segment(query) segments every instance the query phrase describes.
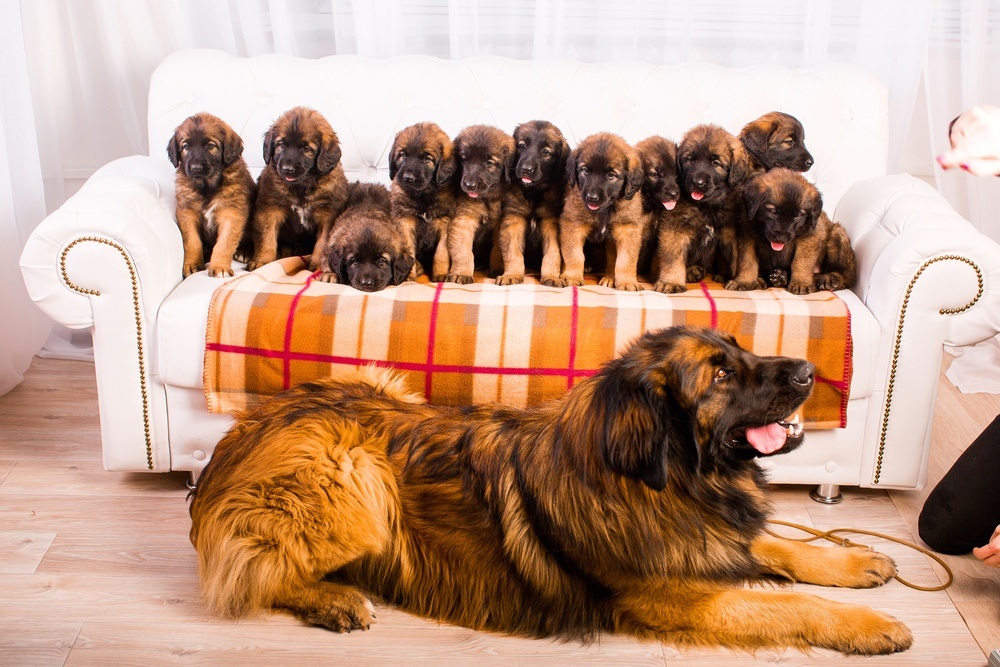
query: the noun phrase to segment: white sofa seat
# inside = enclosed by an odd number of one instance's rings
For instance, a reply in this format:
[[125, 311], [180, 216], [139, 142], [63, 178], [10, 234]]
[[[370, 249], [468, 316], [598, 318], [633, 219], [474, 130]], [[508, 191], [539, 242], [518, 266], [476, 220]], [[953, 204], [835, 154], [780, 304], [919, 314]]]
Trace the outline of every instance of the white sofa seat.
[[434, 120], [452, 135], [472, 123], [489, 123], [510, 131], [520, 122], [543, 117], [560, 126], [572, 145], [595, 131], [613, 130], [633, 142], [655, 133], [676, 139], [696, 123], [715, 122], [734, 132], [766, 111], [781, 110], [799, 117], [806, 129], [806, 143], [817, 161], [809, 175], [823, 192], [826, 211], [849, 229], [859, 261], [860, 277], [855, 289], [838, 293], [849, 306], [853, 341], [853, 375], [846, 428], [810, 432], [804, 448], [766, 461], [773, 482], [917, 489], [925, 484], [932, 416], [943, 344], [968, 346], [1000, 332], [1000, 247], [959, 216], [933, 188], [906, 174], [886, 175], [888, 101], [885, 88], [865, 70], [842, 64], [800, 71], [777, 67], [730, 69], [703, 64], [663, 66], [634, 62], [517, 61], [495, 57], [451, 61], [419, 56], [377, 60], [344, 55], [312, 60], [272, 55], [241, 59], [218, 51], [188, 50], [168, 56], [151, 78], [149, 114], [150, 155], [120, 159], [99, 170], [80, 191], [38, 226], [23, 252], [21, 265], [29, 293], [52, 318], [68, 326], [93, 330], [105, 461], [108, 470], [201, 471], [233, 417], [207, 413], [202, 382], [206, 318], [212, 291], [221, 282], [200, 273], [181, 281], [182, 245], [174, 218], [173, 171], [164, 151], [174, 128], [187, 116], [204, 110], [222, 117], [243, 136], [247, 161], [255, 175], [264, 167], [260, 141], [271, 121], [291, 106], [304, 105], [319, 109], [337, 130], [343, 149], [342, 163], [349, 179], [388, 182], [387, 153], [395, 132], [417, 121]]

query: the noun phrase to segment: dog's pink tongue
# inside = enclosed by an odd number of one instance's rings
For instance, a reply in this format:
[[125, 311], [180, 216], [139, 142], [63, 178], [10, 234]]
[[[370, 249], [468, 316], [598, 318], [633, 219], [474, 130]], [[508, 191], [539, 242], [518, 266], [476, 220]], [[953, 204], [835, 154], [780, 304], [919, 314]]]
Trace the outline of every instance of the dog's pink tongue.
[[470, 192], [466, 194], [472, 198], [478, 198], [479, 194], [476, 192]]
[[777, 252], [781, 251], [784, 247], [786, 245], [782, 243], [772, 242], [770, 244], [773, 250]]
[[665, 209], [669, 211], [674, 209], [676, 205], [677, 201], [675, 200], [671, 200], [667, 201], [663, 201], [662, 203], [665, 208]]
[[530, 184], [533, 182], [531, 178], [526, 177], [522, 177], [522, 182], [526, 184]]
[[786, 431], [779, 424], [775, 423], [764, 426], [751, 428], [747, 429], [746, 434], [747, 441], [758, 451], [763, 454], [770, 454], [778, 450], [785, 444], [786, 436]]
[[691, 194], [692, 199], [696, 200], [697, 201], [701, 200], [704, 196], [704, 193], [697, 191], [692, 191]]

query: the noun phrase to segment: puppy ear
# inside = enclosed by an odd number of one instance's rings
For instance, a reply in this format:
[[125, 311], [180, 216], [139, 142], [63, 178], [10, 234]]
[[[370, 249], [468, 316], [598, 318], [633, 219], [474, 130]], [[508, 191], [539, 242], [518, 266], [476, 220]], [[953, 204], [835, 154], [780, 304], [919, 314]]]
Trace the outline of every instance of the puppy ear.
[[759, 208], [765, 201], [767, 192], [765, 187], [760, 184], [759, 179], [752, 179], [743, 186], [743, 197], [747, 212], [747, 220], [753, 221]]
[[740, 139], [747, 151], [756, 157], [763, 155], [768, 149], [771, 137], [777, 128], [777, 124], [769, 121], [754, 121], [746, 126], [740, 134]]
[[565, 139], [561, 139], [559, 144], [556, 148], [556, 162], [553, 168], [553, 175], [566, 174], [567, 165], [571, 152], [568, 144]]
[[327, 174], [334, 170], [341, 160], [342, 155], [342, 151], [338, 141], [336, 135], [325, 137], [316, 160], [317, 170], [322, 174]]
[[273, 160], [274, 154], [274, 150], [275, 130], [273, 126], [265, 133], [263, 140], [263, 157], [266, 165], [270, 165]]
[[414, 258], [404, 251], [403, 253], [395, 254], [392, 263], [392, 275], [391, 284], [398, 285], [405, 281], [409, 275], [414, 263]]
[[514, 179], [514, 173], [517, 161], [516, 143], [511, 139], [509, 146], [505, 146], [502, 156], [503, 160], [503, 177], [506, 182], [512, 182]]
[[750, 160], [749, 155], [739, 140], [736, 139], [731, 142], [732, 156], [727, 182], [731, 186], [737, 185], [743, 181], [749, 173], [750, 169]]
[[457, 170], [458, 166], [453, 146], [449, 145], [444, 145], [442, 151], [442, 158], [438, 164], [435, 177], [435, 181], [437, 185], [443, 185], [449, 181], [454, 175]]
[[331, 245], [327, 247], [325, 258], [325, 265], [321, 265], [321, 268], [328, 268], [330, 272], [335, 275], [338, 283], [344, 283], [346, 274], [345, 268], [343, 265], [343, 257], [340, 248]]
[[565, 171], [567, 184], [572, 187], [578, 187], [577, 170], [577, 162], [579, 158], [579, 149], [574, 149], [570, 153], [566, 163]]
[[642, 162], [637, 153], [633, 152], [628, 161], [625, 182], [624, 199], [632, 199], [641, 188], [644, 180], [644, 172]]
[[815, 197], [813, 198], [812, 205], [810, 209], [809, 225], [810, 229], [816, 229], [819, 220], [823, 212], [823, 203], [821, 194], [818, 190], [814, 190]]
[[181, 155], [180, 144], [178, 135], [175, 133], [167, 145], [167, 152], [169, 160], [175, 168], [179, 166]]
[[652, 404], [653, 398], [637, 378], [629, 377], [627, 373], [615, 373], [602, 377], [593, 396], [591, 417], [595, 431], [593, 436], [606, 463], [610, 469], [624, 476], [642, 481], [649, 488], [659, 492], [667, 485], [667, 431], [658, 412]]
[[241, 137], [234, 131], [230, 128], [227, 128], [223, 140], [223, 166], [230, 166], [236, 163], [242, 156], [244, 145]]
[[389, 152], [389, 177], [390, 181], [394, 180], [396, 174], [398, 170], [396, 162], [396, 155], [398, 150], [399, 136], [398, 133], [393, 141], [392, 145]]

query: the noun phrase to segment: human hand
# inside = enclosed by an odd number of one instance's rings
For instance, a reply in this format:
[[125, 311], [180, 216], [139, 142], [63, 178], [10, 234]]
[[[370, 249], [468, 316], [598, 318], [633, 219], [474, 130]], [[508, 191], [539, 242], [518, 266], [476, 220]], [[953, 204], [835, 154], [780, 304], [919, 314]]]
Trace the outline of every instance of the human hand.
[[973, 554], [986, 565], [994, 567], [1000, 567], [1000, 526], [998, 526], [994, 532], [988, 544], [973, 549]]
[[937, 157], [938, 163], [945, 169], [959, 167], [975, 175], [1000, 175], [1000, 108], [991, 106], [976, 106], [961, 114], [952, 125], [949, 136], [952, 148]]

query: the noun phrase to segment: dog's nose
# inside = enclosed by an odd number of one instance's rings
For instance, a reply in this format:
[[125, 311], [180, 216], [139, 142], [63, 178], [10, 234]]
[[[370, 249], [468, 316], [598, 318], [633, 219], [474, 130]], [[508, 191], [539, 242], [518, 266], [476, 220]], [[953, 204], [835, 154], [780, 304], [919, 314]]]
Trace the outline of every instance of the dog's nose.
[[814, 381], [814, 364], [803, 360], [794, 371], [791, 378], [792, 383], [804, 387], [812, 385]]
[[702, 176], [703, 175], [699, 175], [692, 178], [692, 185], [696, 188], [700, 189], [705, 187], [707, 181], [706, 177]]
[[600, 198], [598, 194], [593, 192], [585, 192], [584, 195], [584, 200], [589, 203], [598, 203]]
[[808, 171], [814, 163], [813, 159], [811, 157], [805, 159], [804, 162], [805, 171]]
[[532, 164], [524, 164], [521, 168], [522, 175], [530, 177], [534, 176], [537, 170], [536, 165]]
[[200, 175], [207, 172], [207, 166], [202, 163], [193, 163], [189, 165], [189, 172], [194, 175]]
[[409, 184], [413, 183], [416, 179], [415, 174], [411, 172], [404, 172], [400, 175], [403, 182]]

